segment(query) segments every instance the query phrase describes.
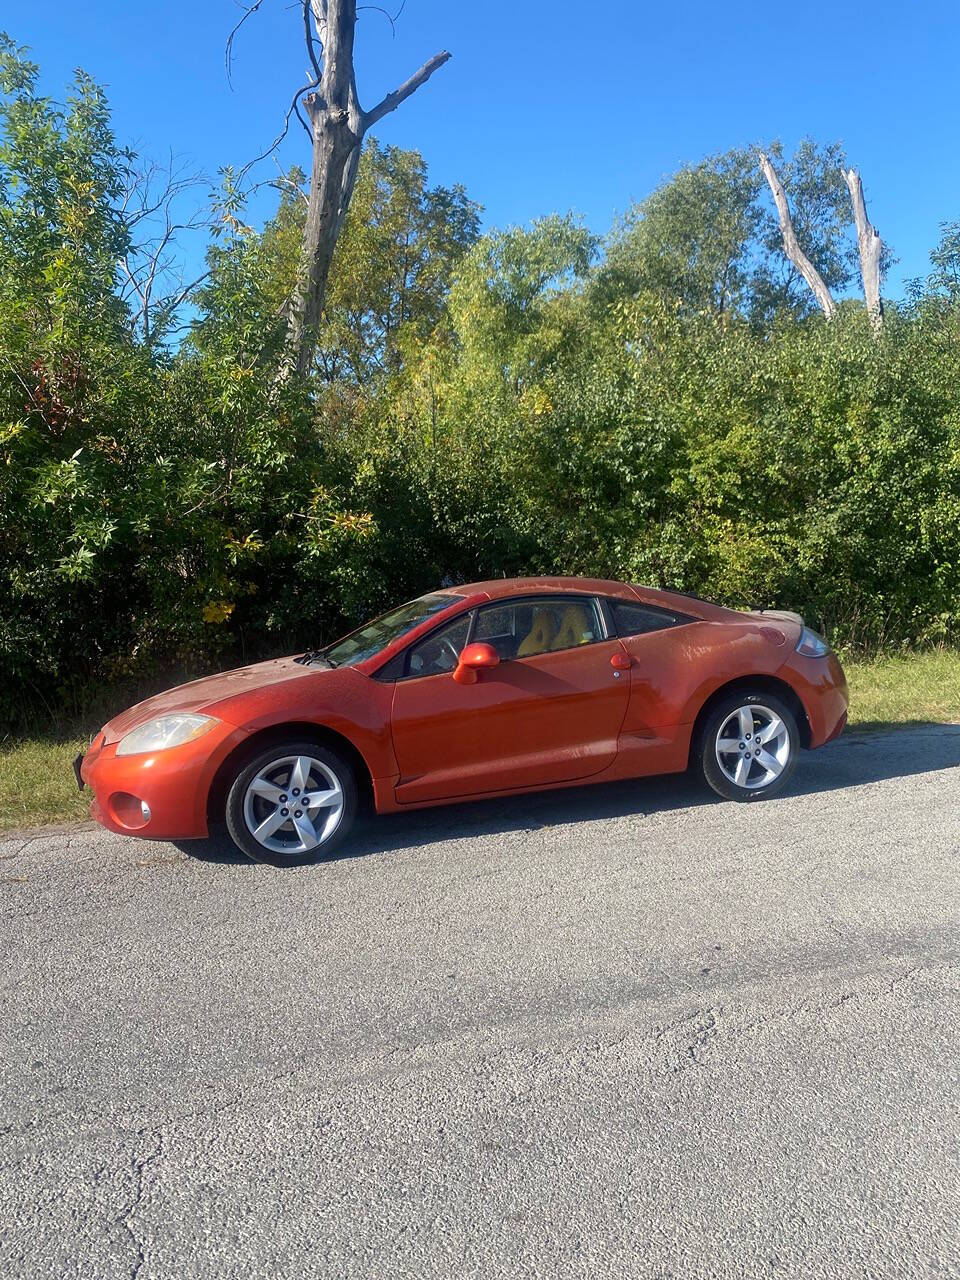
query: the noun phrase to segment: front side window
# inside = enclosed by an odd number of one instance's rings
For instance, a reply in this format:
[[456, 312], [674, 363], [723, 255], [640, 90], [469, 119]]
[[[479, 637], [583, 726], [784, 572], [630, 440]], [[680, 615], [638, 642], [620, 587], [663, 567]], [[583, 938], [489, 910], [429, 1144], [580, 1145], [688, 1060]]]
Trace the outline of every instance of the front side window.
[[410, 677], [416, 677], [449, 673], [456, 669], [461, 651], [465, 647], [470, 623], [470, 614], [453, 619], [447, 626], [439, 628], [410, 648], [405, 674]]
[[476, 626], [472, 636], [472, 641], [488, 643], [494, 647], [502, 660], [529, 657], [591, 643], [604, 638], [598, 606], [593, 599], [573, 597], [547, 597], [493, 604], [478, 609]]
[[444, 592], [425, 595], [407, 603], [377, 618], [321, 651], [321, 655], [332, 667], [352, 666], [374, 656], [395, 640], [409, 632], [434, 615], [455, 605], [462, 597]]

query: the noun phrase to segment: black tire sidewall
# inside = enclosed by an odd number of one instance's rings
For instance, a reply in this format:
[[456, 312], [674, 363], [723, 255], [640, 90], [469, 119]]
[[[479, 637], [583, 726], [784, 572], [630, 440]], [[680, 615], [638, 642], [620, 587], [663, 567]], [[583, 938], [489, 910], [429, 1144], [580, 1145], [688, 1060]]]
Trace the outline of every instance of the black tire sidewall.
[[[741, 802], [754, 802], [775, 797], [783, 792], [791, 780], [801, 743], [796, 716], [789, 706], [775, 694], [745, 688], [738, 692], [733, 692], [719, 700], [711, 710], [700, 729], [696, 746], [696, 758], [700, 774], [706, 785], [723, 798]], [[736, 709], [753, 704], [764, 706], [778, 715], [786, 725], [790, 741], [790, 753], [786, 767], [774, 781], [763, 788], [752, 790], [739, 787], [724, 775], [717, 760], [715, 748], [717, 735], [723, 724]]]
[[[278, 740], [252, 756], [236, 775], [228, 791], [225, 809], [225, 819], [228, 831], [235, 845], [252, 860], [280, 868], [301, 866], [326, 859], [344, 840], [352, 827], [357, 811], [357, 787], [353, 769], [345, 759], [332, 749], [305, 739]], [[302, 854], [286, 856], [264, 848], [247, 829], [243, 811], [245, 792], [253, 778], [272, 761], [289, 755], [308, 755], [321, 762], [334, 772], [340, 784], [344, 799], [343, 809], [336, 829], [317, 849]]]

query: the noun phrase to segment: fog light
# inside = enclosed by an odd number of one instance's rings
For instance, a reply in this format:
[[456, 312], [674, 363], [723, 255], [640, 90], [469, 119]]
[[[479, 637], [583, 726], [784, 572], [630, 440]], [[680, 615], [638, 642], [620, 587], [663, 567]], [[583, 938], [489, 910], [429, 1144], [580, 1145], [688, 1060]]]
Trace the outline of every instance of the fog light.
[[110, 796], [107, 807], [112, 818], [122, 828], [129, 831], [136, 831], [145, 827], [151, 816], [151, 810], [147, 803], [140, 798], [125, 792], [117, 792]]

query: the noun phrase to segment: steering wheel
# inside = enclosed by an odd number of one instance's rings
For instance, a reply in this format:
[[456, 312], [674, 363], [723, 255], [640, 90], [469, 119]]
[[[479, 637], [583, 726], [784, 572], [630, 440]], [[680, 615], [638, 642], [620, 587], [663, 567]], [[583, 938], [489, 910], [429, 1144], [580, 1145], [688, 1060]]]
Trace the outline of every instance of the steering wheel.
[[448, 651], [455, 668], [459, 663], [460, 654], [453, 642], [448, 638], [444, 637], [441, 642], [443, 647]]

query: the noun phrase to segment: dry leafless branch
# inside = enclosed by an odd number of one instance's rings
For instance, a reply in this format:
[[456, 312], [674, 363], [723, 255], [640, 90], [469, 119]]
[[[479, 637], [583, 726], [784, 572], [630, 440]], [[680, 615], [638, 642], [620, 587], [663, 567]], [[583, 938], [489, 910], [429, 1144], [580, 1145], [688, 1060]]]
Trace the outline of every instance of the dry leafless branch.
[[131, 236], [131, 247], [118, 264], [123, 278], [119, 295], [130, 307], [134, 328], [147, 346], [168, 328], [170, 320], [207, 273], [187, 283], [178, 267], [177, 241], [185, 234], [203, 231], [210, 226], [211, 216], [205, 201], [185, 208], [183, 203], [190, 192], [209, 185], [209, 180], [202, 174], [178, 167], [171, 154], [166, 166], [150, 161], [130, 171], [120, 210]]
[[316, 42], [310, 26], [312, 13], [311, 0], [302, 0], [302, 12], [305, 43], [314, 73], [314, 83], [320, 83], [322, 72], [316, 54]]
[[368, 129], [396, 108], [430, 78], [436, 70], [451, 58], [449, 51], [442, 51], [431, 58], [413, 75], [394, 91], [386, 95], [377, 106], [370, 111], [364, 113], [364, 130]]
[[244, 13], [232, 29], [228, 36], [225, 47], [225, 66], [228, 83], [232, 86], [232, 67], [233, 45], [237, 34], [246, 21], [261, 8], [263, 0], [257, 0], [252, 4], [244, 8]]

